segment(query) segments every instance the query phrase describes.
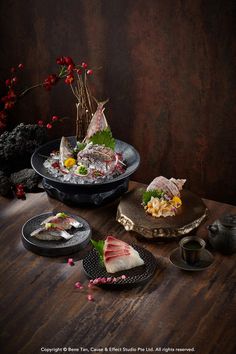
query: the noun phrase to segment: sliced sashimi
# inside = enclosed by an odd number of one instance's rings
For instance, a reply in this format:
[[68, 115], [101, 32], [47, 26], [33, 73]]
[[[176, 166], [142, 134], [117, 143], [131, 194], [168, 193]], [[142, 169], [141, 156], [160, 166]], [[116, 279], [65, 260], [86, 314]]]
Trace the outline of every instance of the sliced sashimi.
[[122, 241], [112, 236], [108, 236], [105, 241], [104, 246], [103, 253], [103, 257], [105, 266], [108, 273], [115, 273], [123, 270], [127, 270], [144, 264], [144, 262], [137, 251], [133, 247]]
[[110, 250], [114, 251], [126, 249], [130, 249], [129, 248], [128, 244], [127, 246], [110, 244], [106, 244], [105, 247], [106, 250]]
[[36, 230], [35, 230], [29, 235], [32, 237], [34, 237], [40, 240], [61, 240], [63, 239], [68, 240], [73, 237], [73, 236], [63, 229], [59, 227], [58, 226], [58, 225], [50, 223], [46, 223], [46, 224]]
[[104, 112], [105, 109], [104, 106], [107, 102], [107, 100], [103, 102], [97, 102], [97, 109], [92, 118], [88, 127], [86, 137], [85, 139], [86, 141], [99, 131], [103, 131], [104, 129], [108, 128], [108, 125]]
[[128, 244], [123, 241], [116, 238], [112, 236], [107, 236], [106, 240], [104, 241], [108, 244], [121, 245], [125, 246], [129, 246]]
[[114, 273], [125, 270], [131, 269], [135, 267], [140, 266], [144, 264], [144, 262], [139, 255], [137, 251], [132, 248], [132, 249], [129, 255], [119, 256], [112, 256], [114, 257], [109, 256], [105, 258], [104, 263], [105, 261], [105, 266], [108, 273]]
[[63, 137], [61, 139], [59, 151], [59, 160], [61, 168], [64, 169], [64, 163], [66, 159], [74, 157], [73, 156], [73, 150], [67, 138]]
[[42, 222], [41, 225], [45, 225], [47, 223], [51, 223], [56, 224], [62, 228], [62, 229], [67, 230], [71, 229], [73, 227], [78, 228], [83, 226], [82, 224], [73, 218], [62, 212], [61, 212], [49, 217]]
[[107, 259], [107, 257], [119, 256], [130, 255], [130, 251], [128, 250], [124, 250], [126, 251], [106, 251], [105, 250], [104, 255]]

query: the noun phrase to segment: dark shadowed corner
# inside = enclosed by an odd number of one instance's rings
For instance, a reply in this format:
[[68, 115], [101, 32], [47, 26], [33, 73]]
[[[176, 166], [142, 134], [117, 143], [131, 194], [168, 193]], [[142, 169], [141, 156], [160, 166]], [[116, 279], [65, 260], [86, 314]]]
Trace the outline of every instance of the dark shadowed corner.
[[127, 27], [128, 15], [133, 2], [127, 1], [102, 1], [102, 14], [106, 20], [105, 25], [106, 40], [105, 53], [105, 66], [103, 71], [104, 77], [105, 97], [110, 97], [109, 108], [108, 110], [110, 118], [111, 127], [116, 138], [120, 139], [132, 144], [132, 131], [134, 127], [134, 105], [132, 92], [134, 83], [133, 82], [133, 75], [130, 54], [130, 50], [127, 35]]

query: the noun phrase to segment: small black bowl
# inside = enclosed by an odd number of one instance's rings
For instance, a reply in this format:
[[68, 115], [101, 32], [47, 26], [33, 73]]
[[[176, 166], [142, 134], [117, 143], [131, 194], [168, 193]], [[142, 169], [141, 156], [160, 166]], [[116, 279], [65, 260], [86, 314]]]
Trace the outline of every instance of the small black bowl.
[[[37, 149], [33, 154], [31, 158], [31, 163], [34, 170], [43, 177], [43, 185], [48, 195], [65, 203], [72, 205], [80, 205], [99, 206], [108, 202], [120, 196], [128, 190], [128, 184], [130, 176], [136, 171], [140, 163], [140, 156], [136, 149], [130, 145], [120, 140], [116, 140], [115, 150], [122, 153], [122, 154], [127, 166], [124, 173], [112, 179], [103, 182], [95, 183], [78, 184], [69, 182], [63, 182], [51, 175], [43, 165], [44, 162], [53, 150], [59, 150], [60, 143], [61, 139], [57, 139], [45, 144]], [[72, 146], [76, 145], [76, 137], [67, 137]]]

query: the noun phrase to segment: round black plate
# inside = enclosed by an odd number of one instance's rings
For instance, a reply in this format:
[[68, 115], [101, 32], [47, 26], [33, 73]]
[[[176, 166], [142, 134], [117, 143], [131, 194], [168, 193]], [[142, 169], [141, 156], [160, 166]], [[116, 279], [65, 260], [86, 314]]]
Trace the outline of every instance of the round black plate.
[[[37, 173], [48, 180], [58, 183], [65, 186], [68, 185], [77, 186], [85, 188], [96, 188], [96, 186], [101, 186], [114, 183], [125, 179], [135, 172], [138, 167], [140, 162], [140, 158], [139, 154], [134, 147], [122, 141], [116, 139], [115, 151], [122, 153], [124, 160], [126, 161], [127, 167], [124, 173], [110, 180], [104, 182], [96, 183], [90, 183], [80, 184], [68, 182], [63, 182], [59, 180], [55, 177], [50, 174], [44, 166], [43, 163], [53, 150], [59, 150], [60, 143], [61, 139], [57, 139], [45, 144], [37, 149], [32, 156], [31, 161], [32, 166]], [[69, 142], [72, 146], [76, 145], [76, 137], [68, 137]]]
[[89, 278], [94, 279], [101, 277], [119, 277], [124, 274], [128, 278], [124, 279], [118, 279], [116, 283], [108, 284], [102, 284], [102, 286], [113, 287], [122, 286], [126, 285], [127, 286], [141, 285], [139, 284], [145, 282], [152, 277], [156, 269], [157, 263], [155, 257], [150, 252], [143, 248], [136, 245], [132, 245], [133, 248], [138, 251], [139, 255], [144, 261], [144, 265], [127, 270], [115, 273], [107, 273], [105, 266], [101, 265], [99, 258], [98, 252], [94, 249], [91, 250], [88, 255], [84, 258], [83, 263], [83, 267], [86, 274]]
[[207, 250], [206, 249], [202, 250], [201, 257], [200, 261], [197, 263], [193, 265], [190, 265], [185, 262], [182, 258], [180, 253], [180, 249], [178, 248], [176, 248], [170, 255], [170, 260], [173, 265], [180, 269], [190, 271], [201, 271], [207, 269], [213, 262], [213, 255]]
[[91, 237], [91, 229], [87, 221], [76, 215], [71, 214], [66, 211], [66, 213], [74, 218], [78, 221], [83, 224], [83, 227], [75, 229], [76, 228], [72, 228], [72, 230], [68, 230], [68, 232], [74, 234], [74, 237], [66, 241], [62, 240], [58, 241], [47, 241], [39, 240], [35, 238], [30, 236], [31, 232], [40, 227], [41, 222], [50, 216], [54, 214], [52, 212], [41, 214], [30, 219], [23, 225], [22, 230], [22, 241], [25, 248], [37, 254], [44, 256], [64, 256], [78, 251], [84, 248], [88, 243]]

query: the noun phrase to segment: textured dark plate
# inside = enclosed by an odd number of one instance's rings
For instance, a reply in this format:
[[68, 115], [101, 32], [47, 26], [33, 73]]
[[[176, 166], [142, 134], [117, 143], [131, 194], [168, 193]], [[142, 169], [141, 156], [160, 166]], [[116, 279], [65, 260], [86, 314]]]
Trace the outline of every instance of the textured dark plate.
[[33, 252], [43, 256], [64, 256], [78, 251], [82, 249], [86, 246], [89, 241], [91, 237], [91, 229], [87, 221], [76, 215], [71, 214], [66, 211], [67, 214], [73, 217], [78, 221], [83, 224], [83, 227], [77, 229], [73, 228], [67, 232], [74, 234], [72, 238], [66, 241], [62, 240], [58, 241], [47, 241], [39, 240], [35, 238], [30, 236], [31, 232], [40, 227], [41, 222], [54, 213], [51, 212], [47, 213], [41, 214], [30, 219], [23, 225], [22, 230], [22, 241], [25, 248]]
[[[79, 184], [68, 182], [62, 182], [55, 177], [51, 175], [43, 165], [44, 162], [53, 150], [59, 150], [60, 143], [61, 139], [57, 139], [45, 144], [37, 149], [32, 156], [31, 161], [32, 166], [38, 174], [50, 181], [56, 182], [64, 186], [68, 185], [79, 186], [85, 188], [96, 188], [96, 186], [100, 186], [114, 183], [119, 181], [125, 179], [135, 172], [139, 165], [140, 161], [140, 157], [138, 151], [130, 145], [122, 141], [116, 139], [115, 151], [123, 153], [123, 157], [127, 164], [126, 170], [123, 174], [112, 179], [107, 181], [94, 184], [89, 183], [83, 184]], [[76, 145], [76, 141], [75, 137], [67, 137], [73, 147]]]
[[[49, 174], [47, 170], [43, 165], [44, 162], [53, 150], [58, 150], [61, 139], [57, 139], [42, 146], [37, 149], [32, 156], [31, 161], [32, 166], [38, 174], [44, 177], [43, 182], [44, 189], [45, 189], [49, 196], [61, 201], [64, 203], [71, 205], [86, 206], [100, 206], [120, 196], [128, 190], [129, 177], [133, 174], [138, 167], [140, 162], [140, 157], [137, 151], [130, 145], [117, 139], [115, 149], [115, 150], [122, 153], [127, 165], [126, 171], [121, 175], [110, 180], [98, 183], [93, 183], [79, 184], [68, 182], [63, 182]], [[77, 143], [75, 137], [68, 137], [69, 141], [73, 147]]]
[[83, 185], [66, 185], [53, 182], [49, 180], [43, 179], [42, 184], [48, 195], [51, 197], [61, 201], [66, 204], [70, 205], [83, 206], [99, 206], [111, 201], [125, 193], [128, 190], [129, 178], [128, 176], [127, 178], [116, 182], [116, 183], [95, 186], [90, 188], [84, 188]]
[[199, 262], [193, 265], [190, 265], [185, 262], [182, 258], [180, 252], [180, 248], [176, 248], [171, 254], [170, 256], [170, 260], [173, 265], [180, 269], [190, 271], [201, 271], [206, 269], [212, 264], [214, 259], [213, 256], [208, 250], [204, 249], [203, 249], [201, 254], [201, 258]]
[[181, 192], [182, 206], [177, 210], [177, 214], [174, 216], [156, 218], [146, 213], [142, 205], [142, 196], [143, 192], [148, 187], [145, 184], [143, 188], [137, 188], [123, 195], [117, 210], [117, 221], [123, 225], [127, 231], [131, 230], [136, 232], [149, 239], [157, 239], [162, 240], [166, 238], [172, 238], [185, 235], [195, 228], [199, 226], [202, 221], [207, 217], [207, 209], [202, 200], [196, 195], [190, 191], [185, 189]]
[[99, 261], [99, 257], [98, 252], [94, 249], [91, 250], [88, 255], [84, 258], [83, 262], [83, 266], [86, 274], [89, 278], [94, 279], [101, 277], [118, 277], [124, 274], [128, 277], [125, 279], [119, 279], [116, 283], [108, 284], [102, 284], [102, 286], [112, 287], [140, 285], [142, 283], [147, 281], [153, 276], [156, 269], [157, 263], [155, 257], [150, 252], [143, 248], [136, 245], [131, 246], [136, 250], [137, 250], [140, 256], [144, 261], [144, 265], [127, 270], [115, 273], [108, 273], [103, 265]]

